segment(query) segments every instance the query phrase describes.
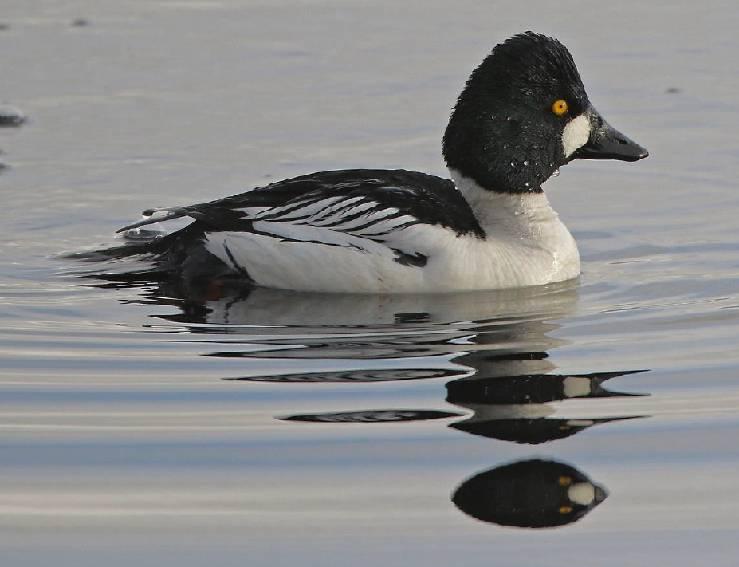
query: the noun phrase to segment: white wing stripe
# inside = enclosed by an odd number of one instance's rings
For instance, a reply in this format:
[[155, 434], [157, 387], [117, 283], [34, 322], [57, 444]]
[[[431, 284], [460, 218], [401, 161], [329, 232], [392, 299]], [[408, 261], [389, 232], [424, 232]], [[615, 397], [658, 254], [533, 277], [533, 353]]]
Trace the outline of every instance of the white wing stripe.
[[330, 205], [323, 210], [314, 215], [311, 219], [311, 224], [318, 224], [319, 221], [327, 220], [327, 217], [334, 218], [341, 218], [347, 209], [353, 210], [357, 207], [361, 206], [365, 203], [371, 203], [363, 197], [355, 197], [348, 199], [344, 199]]
[[408, 227], [420, 223], [417, 219], [408, 215], [402, 215], [391, 219], [381, 220], [368, 226], [350, 231], [350, 232], [366, 237], [374, 237], [396, 232]]
[[[253, 217], [256, 231], [280, 239], [303, 239], [307, 242], [340, 245], [346, 245], [341, 237], [373, 240], [378, 243], [385, 243], [393, 240], [393, 235], [411, 226], [419, 224], [419, 220], [410, 214], [395, 207], [382, 205], [366, 195], [350, 197], [342, 196], [318, 197], [314, 194], [280, 207], [276, 207], [260, 212]], [[309, 238], [302, 230], [321, 230], [321, 237], [313, 232]]]
[[[353, 227], [358, 227], [370, 223], [377, 214], [381, 215], [378, 220], [384, 217], [392, 211], [389, 209], [378, 209], [377, 203], [369, 203], [365, 206], [348, 210], [345, 215], [329, 223], [321, 225], [336, 230], [347, 230]], [[387, 213], [384, 211], [390, 211]]]
[[389, 217], [391, 217], [402, 214], [396, 208], [388, 208], [386, 209], [381, 209], [371, 214], [359, 215], [355, 215], [330, 227], [331, 229], [349, 231], [356, 230], [360, 230], [365, 227], [369, 227], [378, 222], [385, 220]]
[[377, 207], [376, 203], [369, 201], [363, 201], [365, 202], [353, 203], [328, 212], [324, 215], [316, 216], [310, 220], [310, 224], [317, 226], [332, 226], [340, 224], [354, 217], [369, 213], [370, 210]]
[[293, 202], [288, 206], [270, 209], [266, 214], [259, 216], [260, 220], [291, 220], [297, 218], [308, 218], [320, 212], [331, 205], [344, 199], [340, 196], [316, 199], [312, 198]]

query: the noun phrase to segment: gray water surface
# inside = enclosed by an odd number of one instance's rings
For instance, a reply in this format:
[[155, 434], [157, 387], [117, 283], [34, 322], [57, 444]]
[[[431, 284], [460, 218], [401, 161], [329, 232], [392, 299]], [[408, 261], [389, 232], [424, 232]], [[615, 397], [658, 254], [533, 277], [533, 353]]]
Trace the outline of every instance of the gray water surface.
[[[0, 101], [20, 108], [30, 119], [20, 127], [0, 129], [2, 253], [0, 271], [0, 535], [3, 565], [497, 565], [737, 565], [739, 519], [739, 190], [739, 112], [737, 68], [739, 13], [733, 2], [619, 4], [483, 2], [49, 1], [4, 0], [0, 12]], [[133, 284], [74, 275], [89, 266], [63, 260], [58, 254], [111, 242], [113, 229], [136, 218], [143, 208], [209, 200], [286, 177], [323, 169], [362, 167], [410, 168], [445, 175], [439, 147], [449, 110], [468, 73], [496, 43], [526, 28], [558, 36], [572, 51], [593, 103], [612, 124], [650, 150], [650, 159], [637, 163], [574, 163], [544, 187], [578, 241], [584, 264], [580, 281], [534, 289], [436, 296], [338, 296], [221, 288], [188, 289], [144, 279]], [[606, 499], [560, 528], [503, 527], [504, 501], [489, 496], [518, 490], [529, 498], [517, 521], [553, 525], [571, 514], [558, 508], [551, 479], [580, 474], [608, 492]], [[575, 375], [579, 396], [563, 400], [556, 387]]]

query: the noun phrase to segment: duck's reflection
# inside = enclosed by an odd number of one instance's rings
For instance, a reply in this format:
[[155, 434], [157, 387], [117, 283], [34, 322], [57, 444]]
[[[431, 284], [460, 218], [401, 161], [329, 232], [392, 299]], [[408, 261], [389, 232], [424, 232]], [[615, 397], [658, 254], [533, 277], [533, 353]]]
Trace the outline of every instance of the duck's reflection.
[[638, 373], [644, 370], [609, 372], [576, 375], [546, 374], [526, 374], [518, 376], [472, 377], [451, 381], [446, 385], [448, 402], [472, 411], [472, 415], [466, 419], [450, 424], [453, 428], [475, 435], [519, 443], [538, 444], [568, 437], [595, 425], [639, 417], [635, 415], [592, 418], [573, 418], [553, 417], [557, 410], [551, 403], [575, 398], [579, 399], [643, 395], [641, 394], [609, 391], [602, 386], [603, 382], [615, 377]]
[[402, 368], [392, 369], [368, 369], [333, 371], [304, 372], [281, 374], [258, 375], [245, 377], [223, 378], [227, 381], [274, 382], [293, 383], [325, 383], [378, 382], [427, 379], [434, 378], [460, 376], [460, 371], [452, 369], [436, 368]]
[[515, 417], [504, 417], [506, 413], [497, 414], [492, 410], [485, 418], [481, 419], [476, 415], [466, 420], [450, 424], [450, 427], [473, 435], [524, 444], [539, 444], [569, 437], [593, 426], [621, 420], [638, 418], [643, 416], [628, 416], [604, 418], [553, 418], [539, 417], [535, 418]]
[[[574, 283], [528, 289], [465, 294], [372, 296], [325, 295], [258, 289], [229, 291], [221, 285], [201, 287], [179, 296], [170, 288], [149, 288], [148, 303], [177, 307], [178, 313], [156, 316], [177, 325], [177, 332], [188, 332], [188, 340], [203, 345], [204, 356], [243, 362], [243, 374], [222, 378], [231, 381], [287, 383], [375, 383], [446, 378], [446, 402], [455, 408], [356, 407], [274, 416], [285, 421], [321, 424], [355, 424], [400, 423], [440, 420], [456, 431], [514, 443], [539, 444], [572, 436], [595, 426], [641, 417], [623, 410], [600, 413], [595, 399], [641, 395], [607, 389], [604, 383], [646, 370], [613, 370], [574, 374], [559, 372], [551, 354], [568, 343], [551, 335], [574, 310], [578, 293]], [[568, 464], [536, 459], [506, 464], [476, 475], [458, 486], [452, 500], [463, 512], [483, 521], [512, 526], [531, 527], [561, 526], [578, 520], [605, 499], [606, 491]], [[580, 414], [568, 414], [570, 400], [581, 401]], [[439, 405], [443, 395], [439, 384]], [[583, 403], [590, 411], [583, 415]]]
[[559, 374], [524, 374], [478, 378], [480, 367], [475, 367], [478, 373], [468, 378], [452, 381], [446, 384], [448, 402], [459, 405], [487, 404], [500, 405], [542, 404], [544, 403], [575, 398], [589, 398], [623, 396], [637, 396], [641, 394], [609, 391], [602, 386], [603, 382], [612, 378], [644, 372], [644, 370], [563, 375]]
[[328, 423], [381, 423], [443, 419], [460, 416], [461, 414], [447, 411], [399, 409], [391, 410], [373, 410], [342, 412], [331, 412], [315, 414], [291, 415], [281, 418], [287, 421], [298, 421]]
[[[569, 418], [551, 417], [558, 411], [550, 402], [561, 401], [572, 398], [591, 398], [644, 395], [606, 390], [601, 384], [607, 379], [644, 371], [626, 371], [581, 375], [539, 375], [505, 376], [478, 379], [466, 378], [447, 383], [447, 401], [473, 412], [464, 419], [450, 423], [450, 427], [470, 434], [512, 442], [530, 444], [538, 444], [568, 437], [596, 425], [644, 416], [632, 415], [595, 418]], [[450, 412], [406, 409], [377, 409], [369, 410], [318, 413], [285, 416], [280, 419], [323, 423], [376, 423], [450, 418], [464, 414]]]
[[[605, 381], [645, 371], [625, 370], [575, 374], [556, 373], [557, 366], [549, 354], [566, 343], [551, 334], [560, 327], [559, 321], [573, 312], [577, 301], [577, 285], [570, 283], [527, 289], [456, 294], [420, 295], [327, 295], [242, 287], [225, 281], [168, 283], [147, 288], [147, 303], [178, 307], [178, 313], [157, 316], [184, 326], [197, 342], [208, 346], [202, 356], [242, 360], [248, 373], [223, 380], [284, 383], [364, 383], [455, 378], [446, 384], [446, 401], [462, 409], [464, 413], [438, 408], [357, 408], [279, 416], [284, 420], [323, 423], [379, 423], [458, 418], [448, 425], [458, 431], [511, 442], [537, 444], [568, 437], [598, 425], [641, 416], [621, 413], [616, 415], [565, 415], [562, 401], [641, 395], [606, 389]], [[143, 286], [142, 276], [109, 274], [108, 287], [126, 285]], [[275, 361], [274, 368], [290, 368], [289, 372], [264, 371], [266, 359]], [[262, 361], [259, 372], [253, 372], [253, 359]]]
[[464, 481], [453, 493], [452, 501], [464, 513], [482, 521], [507, 526], [538, 528], [562, 526], [578, 521], [607, 497], [607, 491], [572, 466], [552, 460], [530, 459], [499, 466], [478, 474]]
[[[535, 444], [568, 437], [599, 424], [639, 417], [635, 415], [603, 415], [585, 418], [561, 415], [561, 403], [567, 400], [641, 395], [607, 389], [605, 381], [645, 371], [629, 370], [580, 374], [558, 374], [548, 352], [564, 344], [549, 334], [559, 327], [555, 320], [570, 313], [577, 298], [573, 288], [561, 287], [547, 290], [522, 290], [484, 294], [452, 294], [440, 296], [326, 296], [259, 290], [237, 301], [230, 299], [211, 302], [201, 323], [227, 326], [230, 335], [247, 335], [248, 339], [218, 342], [221, 348], [204, 354], [208, 356], [242, 359], [276, 359], [305, 362], [305, 367], [285, 373], [224, 378], [228, 380], [293, 383], [344, 382], [348, 383], [457, 378], [447, 383], [446, 401], [463, 409], [465, 413], [434, 409], [363, 408], [280, 416], [283, 420], [322, 423], [382, 423], [465, 417], [450, 423], [450, 427], [466, 433], [513, 442]], [[359, 365], [360, 369], [310, 369], [315, 365]], [[264, 321], [271, 321], [270, 336], [254, 337], [254, 329], [265, 330]], [[239, 344], [249, 344], [249, 350], [240, 349]]]

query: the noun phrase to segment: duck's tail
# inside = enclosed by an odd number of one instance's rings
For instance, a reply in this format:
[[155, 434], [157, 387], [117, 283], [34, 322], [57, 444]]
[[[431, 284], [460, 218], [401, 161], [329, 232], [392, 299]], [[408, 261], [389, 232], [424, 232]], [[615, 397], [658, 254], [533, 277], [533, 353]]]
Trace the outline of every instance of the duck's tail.
[[159, 256], [170, 254], [174, 250], [185, 235], [178, 232], [166, 235], [156, 234], [143, 235], [143, 231], [139, 231], [139, 236], [125, 234], [122, 244], [69, 253], [64, 255], [65, 258], [86, 261], [95, 262], [124, 259], [134, 256], [147, 256], [154, 260]]
[[188, 225], [171, 233], [155, 230], [145, 230], [135, 227], [124, 232], [121, 244], [112, 246], [63, 254], [63, 258], [97, 264], [93, 270], [84, 273], [89, 276], [114, 274], [118, 275], [129, 274], [137, 277], [148, 274], [156, 279], [217, 277], [230, 271], [219, 259], [207, 251], [203, 243], [204, 232], [199, 223], [191, 221]]

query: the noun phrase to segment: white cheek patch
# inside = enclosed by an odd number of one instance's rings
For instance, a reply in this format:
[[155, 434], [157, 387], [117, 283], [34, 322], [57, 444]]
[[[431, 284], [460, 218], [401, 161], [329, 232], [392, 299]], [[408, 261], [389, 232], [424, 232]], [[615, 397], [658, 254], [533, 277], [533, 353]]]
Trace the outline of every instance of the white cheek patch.
[[563, 149], [565, 157], [569, 157], [575, 151], [586, 144], [589, 138], [591, 129], [590, 122], [586, 115], [582, 114], [568, 122], [563, 131], [562, 138]]
[[585, 482], [577, 483], [568, 488], [567, 495], [571, 502], [584, 506], [588, 506], [592, 504], [595, 499], [595, 488], [591, 483]]

